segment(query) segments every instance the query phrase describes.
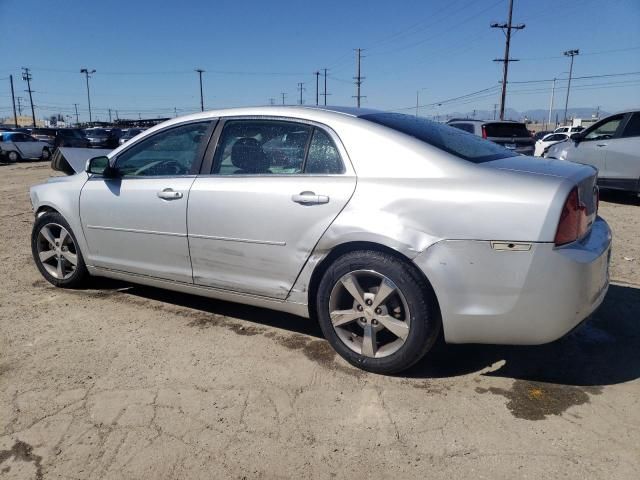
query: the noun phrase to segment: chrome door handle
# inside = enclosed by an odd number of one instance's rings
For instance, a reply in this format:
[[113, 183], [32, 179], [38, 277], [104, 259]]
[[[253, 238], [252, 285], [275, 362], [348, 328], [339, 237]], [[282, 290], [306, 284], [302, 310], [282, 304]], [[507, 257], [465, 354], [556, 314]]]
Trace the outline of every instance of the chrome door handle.
[[162, 199], [167, 200], [181, 199], [183, 196], [182, 192], [176, 191], [170, 188], [166, 188], [161, 191], [157, 193], [157, 196]]
[[597, 144], [598, 147], [605, 147], [608, 145], [605, 143], [601, 143], [603, 144]]
[[324, 195], [317, 195], [313, 192], [305, 191], [291, 197], [292, 201], [299, 204], [306, 205], [325, 204], [329, 202], [329, 197]]

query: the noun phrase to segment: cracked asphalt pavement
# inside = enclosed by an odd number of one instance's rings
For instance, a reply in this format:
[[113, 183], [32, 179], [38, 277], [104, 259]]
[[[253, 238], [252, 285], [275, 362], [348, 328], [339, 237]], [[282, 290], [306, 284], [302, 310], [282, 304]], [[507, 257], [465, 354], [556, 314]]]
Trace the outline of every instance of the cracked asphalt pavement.
[[585, 327], [556, 343], [539, 347], [443, 346], [402, 376], [384, 377], [357, 371], [334, 354], [313, 322], [285, 314], [96, 278], [86, 290], [68, 291], [54, 288], [42, 279], [31, 260], [29, 237], [33, 219], [27, 188], [53, 174], [46, 163], [24, 163], [0, 167], [0, 279], [0, 479], [340, 478], [569, 478], [636, 479], [640, 470], [640, 203], [623, 195], [604, 195], [600, 213], [609, 221], [615, 234], [611, 273], [614, 282], [601, 309]]

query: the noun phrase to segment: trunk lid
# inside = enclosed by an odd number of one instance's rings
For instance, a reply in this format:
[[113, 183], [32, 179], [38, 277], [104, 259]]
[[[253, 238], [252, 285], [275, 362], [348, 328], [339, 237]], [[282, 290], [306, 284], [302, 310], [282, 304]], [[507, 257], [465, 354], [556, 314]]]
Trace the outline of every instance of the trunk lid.
[[598, 193], [596, 184], [597, 176], [597, 168], [564, 160], [537, 158], [519, 155], [483, 163], [480, 167], [485, 167], [536, 175], [548, 176], [557, 178], [566, 184], [567, 191], [565, 197], [575, 186], [578, 190], [579, 201], [585, 205], [590, 224], [594, 221], [597, 213]]

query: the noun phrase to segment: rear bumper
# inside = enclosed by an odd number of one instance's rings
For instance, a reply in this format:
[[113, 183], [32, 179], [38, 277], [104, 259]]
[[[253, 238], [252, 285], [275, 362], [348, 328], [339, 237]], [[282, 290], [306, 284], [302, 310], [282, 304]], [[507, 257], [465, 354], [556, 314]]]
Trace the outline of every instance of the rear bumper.
[[493, 249], [489, 241], [443, 241], [434, 245], [413, 260], [430, 280], [440, 304], [445, 340], [450, 343], [481, 343], [530, 345], [548, 343], [566, 335], [600, 305], [608, 289], [609, 279], [608, 273], [611, 233], [606, 222], [599, 217], [595, 222], [589, 235], [581, 241], [558, 248], [548, 243], [532, 243], [529, 251], [501, 251]]

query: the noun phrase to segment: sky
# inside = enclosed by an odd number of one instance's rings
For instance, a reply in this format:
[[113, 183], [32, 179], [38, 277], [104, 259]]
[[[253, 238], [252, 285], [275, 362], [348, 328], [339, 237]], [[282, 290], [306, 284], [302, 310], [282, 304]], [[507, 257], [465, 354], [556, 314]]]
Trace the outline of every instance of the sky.
[[[316, 71], [328, 68], [329, 105], [355, 105], [355, 48], [362, 48], [363, 107], [415, 112], [417, 91], [423, 116], [480, 110], [492, 111], [499, 101], [502, 64], [491, 61], [504, 55], [504, 34], [489, 23], [507, 21], [508, 0], [326, 0], [314, 2], [234, 0], [183, 0], [179, 2], [144, 0], [77, 1], [69, 0], [0, 0], [0, 86], [0, 117], [11, 114], [11, 100], [8, 76], [13, 73], [16, 95], [23, 97], [23, 113], [29, 109], [21, 67], [31, 68], [33, 99], [38, 119], [57, 113], [71, 115], [77, 102], [81, 121], [88, 119], [87, 96], [83, 67], [97, 70], [90, 79], [93, 119], [108, 120], [108, 109], [121, 118], [152, 118], [179, 115], [201, 109], [197, 68], [203, 69], [204, 109], [282, 103], [282, 91], [288, 104], [299, 103], [298, 82], [304, 82], [303, 103], [315, 105]], [[514, 0], [513, 22], [527, 24], [512, 37], [511, 56], [521, 61], [510, 63], [506, 106], [520, 111], [549, 108], [552, 78], [566, 78], [570, 60], [561, 54], [568, 49], [580, 49], [573, 66], [573, 77], [625, 74], [606, 77], [576, 79], [572, 82], [570, 107], [599, 108], [611, 112], [640, 106], [640, 0]], [[557, 82], [555, 107], [563, 107], [567, 81]]]

